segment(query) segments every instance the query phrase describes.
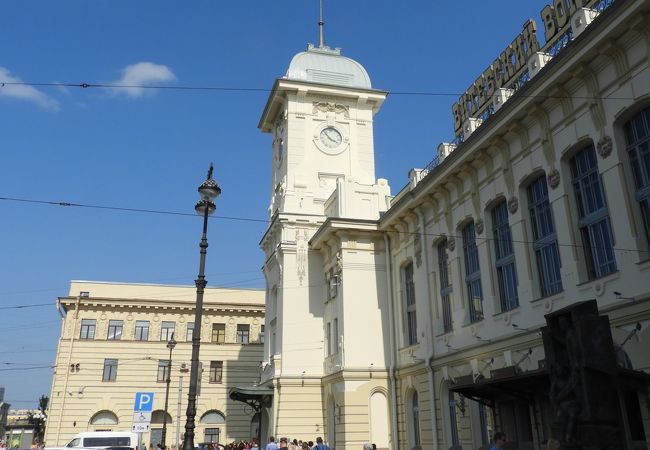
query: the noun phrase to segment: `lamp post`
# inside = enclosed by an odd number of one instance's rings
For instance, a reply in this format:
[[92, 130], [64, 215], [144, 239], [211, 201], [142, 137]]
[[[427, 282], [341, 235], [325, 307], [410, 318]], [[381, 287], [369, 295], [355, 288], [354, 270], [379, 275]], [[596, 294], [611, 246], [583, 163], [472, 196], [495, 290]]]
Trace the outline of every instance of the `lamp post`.
[[185, 432], [183, 440], [182, 450], [194, 450], [194, 436], [196, 409], [196, 402], [198, 379], [200, 341], [204, 290], [207, 283], [205, 279], [205, 263], [208, 244], [207, 237], [208, 216], [214, 212], [216, 207], [213, 201], [221, 193], [221, 189], [212, 177], [213, 166], [211, 163], [206, 179], [198, 189], [200, 199], [195, 206], [196, 213], [203, 216], [203, 227], [202, 238], [200, 242], [200, 257], [199, 274], [195, 281], [196, 289], [196, 301], [194, 327], [192, 339], [192, 349], [191, 358], [190, 379], [186, 417]]
[[172, 333], [171, 337], [166, 346], [169, 350], [169, 362], [167, 370], [166, 384], [165, 399], [163, 421], [162, 433], [161, 438], [161, 444], [162, 450], [166, 449], [167, 420], [168, 412], [168, 403], [170, 384], [171, 380], [172, 358], [172, 352], [175, 347], [177, 343], [174, 338], [174, 333]]

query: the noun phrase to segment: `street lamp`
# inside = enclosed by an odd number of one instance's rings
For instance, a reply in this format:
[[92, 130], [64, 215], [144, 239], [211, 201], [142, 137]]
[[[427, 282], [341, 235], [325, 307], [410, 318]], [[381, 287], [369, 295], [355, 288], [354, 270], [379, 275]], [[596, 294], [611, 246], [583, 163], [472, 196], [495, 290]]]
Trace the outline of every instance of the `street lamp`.
[[169, 360], [167, 372], [166, 383], [165, 401], [164, 408], [163, 423], [161, 439], [161, 446], [163, 450], [167, 449], [166, 448], [167, 420], [168, 410], [168, 403], [170, 384], [171, 380], [172, 358], [172, 352], [175, 347], [177, 343], [174, 338], [174, 333], [172, 333], [171, 337], [166, 346], [169, 350]]
[[194, 327], [192, 339], [192, 346], [190, 376], [190, 381], [186, 414], [185, 432], [183, 441], [182, 450], [194, 450], [196, 404], [201, 328], [204, 289], [207, 283], [205, 279], [205, 262], [208, 244], [207, 237], [208, 216], [214, 212], [216, 208], [213, 200], [220, 195], [221, 189], [212, 177], [213, 167], [211, 163], [206, 179], [199, 188], [200, 200], [196, 203], [195, 209], [198, 214], [203, 216], [203, 227], [202, 238], [200, 242], [200, 261], [198, 277], [195, 281], [197, 295], [196, 300]]

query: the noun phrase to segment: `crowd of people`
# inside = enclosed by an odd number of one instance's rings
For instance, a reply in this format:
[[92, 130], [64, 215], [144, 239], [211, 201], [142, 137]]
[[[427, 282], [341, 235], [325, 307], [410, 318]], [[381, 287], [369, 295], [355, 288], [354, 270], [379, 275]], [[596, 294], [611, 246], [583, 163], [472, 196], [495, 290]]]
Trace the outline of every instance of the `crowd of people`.
[[[291, 450], [330, 450], [330, 447], [324, 443], [322, 437], [317, 437], [315, 441], [304, 441], [296, 439], [292, 440], [282, 436], [277, 443], [275, 437], [270, 436], [265, 447], [261, 449], [257, 439], [253, 437], [252, 441], [244, 441], [234, 442], [227, 444], [209, 444], [206, 450]], [[363, 446], [363, 450], [376, 450], [376, 445], [366, 442]]]

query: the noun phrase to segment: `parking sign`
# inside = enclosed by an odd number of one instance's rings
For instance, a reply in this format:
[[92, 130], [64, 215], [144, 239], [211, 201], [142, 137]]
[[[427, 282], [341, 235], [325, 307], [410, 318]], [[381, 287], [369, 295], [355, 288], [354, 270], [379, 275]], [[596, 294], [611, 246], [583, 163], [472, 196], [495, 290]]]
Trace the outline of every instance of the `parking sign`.
[[153, 404], [154, 394], [153, 392], [137, 392], [135, 398], [134, 408], [134, 412], [151, 412], [153, 408]]

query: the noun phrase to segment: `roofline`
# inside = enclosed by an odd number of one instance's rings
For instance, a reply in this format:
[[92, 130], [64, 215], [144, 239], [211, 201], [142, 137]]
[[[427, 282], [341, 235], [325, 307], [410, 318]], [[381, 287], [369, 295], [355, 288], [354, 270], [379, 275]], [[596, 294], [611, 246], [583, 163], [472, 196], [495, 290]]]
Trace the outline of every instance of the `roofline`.
[[380, 226], [383, 226], [392, 219], [394, 215], [398, 215], [399, 207], [417, 197], [421, 191], [427, 191], [436, 181], [436, 177], [431, 175], [439, 172], [474, 149], [474, 143], [500, 127], [507, 118], [507, 114], [515, 112], [516, 108], [521, 107], [526, 108], [534, 102], [522, 105], [530, 96], [530, 91], [538, 89], [542, 83], [555, 75], [564, 67], [563, 62], [575, 55], [579, 51], [584, 48], [585, 42], [592, 42], [593, 34], [600, 32], [600, 28], [607, 25], [612, 16], [624, 10], [622, 5], [627, 5], [626, 1], [616, 1], [594, 19], [591, 25], [577, 37], [572, 40], [558, 55], [554, 57], [542, 68], [540, 72], [512, 95], [507, 102], [452, 152], [411, 190], [405, 194], [392, 204], [380, 219]]
[[[129, 282], [94, 281], [90, 280], [71, 280], [70, 283], [87, 283], [107, 285], [144, 286], [179, 288], [193, 288], [196, 286], [189, 284], [185, 285], [181, 284], [165, 284], [151, 283]], [[207, 285], [206, 289], [226, 290], [233, 291], [231, 290], [252, 291], [265, 291], [265, 288], [246, 288], [222, 286], [211, 286]], [[71, 296], [72, 298], [76, 298], [76, 296]]]
[[327, 88], [347, 91], [351, 93], [367, 93], [381, 96], [385, 99], [389, 95], [388, 91], [381, 90], [377, 89], [348, 86], [344, 86], [312, 82], [300, 80], [295, 80], [283, 77], [279, 77], [275, 81], [272, 88], [258, 123], [258, 128], [264, 132], [264, 124], [269, 116], [272, 105], [280, 89], [279, 88], [281, 83], [293, 84], [297, 87], [304, 86], [315, 88]]

